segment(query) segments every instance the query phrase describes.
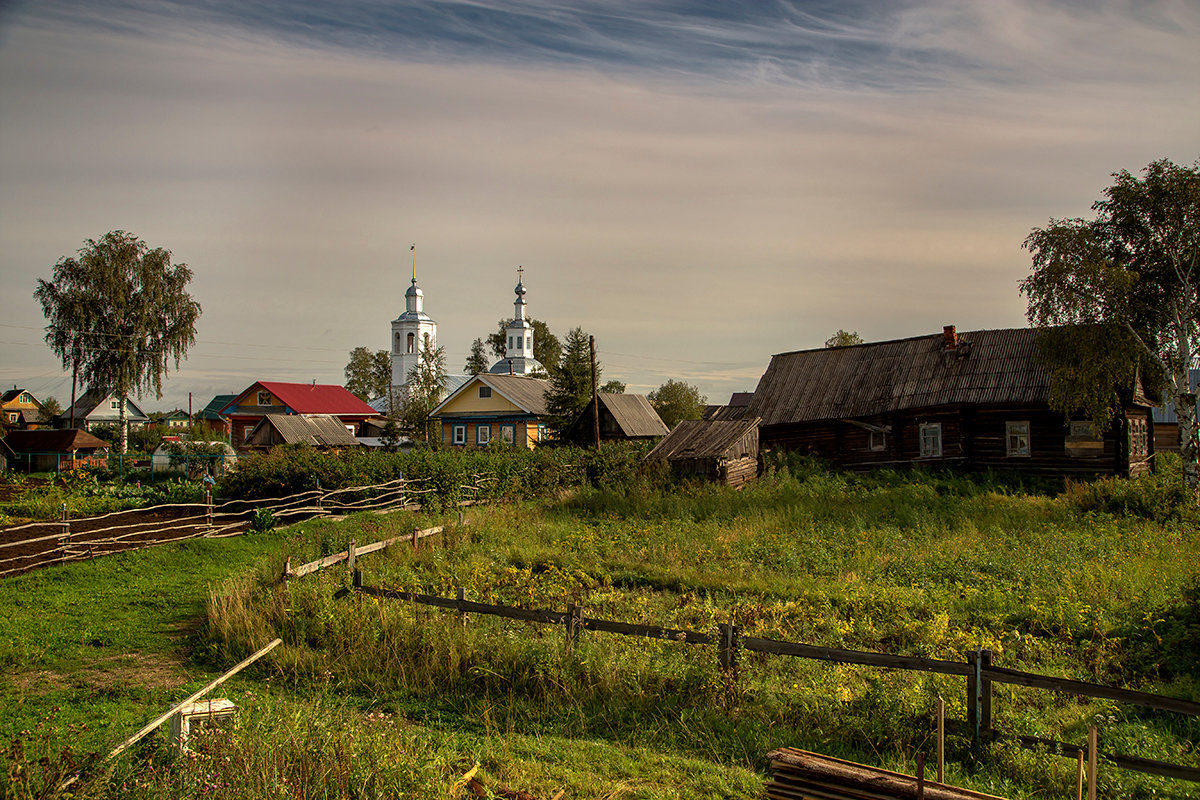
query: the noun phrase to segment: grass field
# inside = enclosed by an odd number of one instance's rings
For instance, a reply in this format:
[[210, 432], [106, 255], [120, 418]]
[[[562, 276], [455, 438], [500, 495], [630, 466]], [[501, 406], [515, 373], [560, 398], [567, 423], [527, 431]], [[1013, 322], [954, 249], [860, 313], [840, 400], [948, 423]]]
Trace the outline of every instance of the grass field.
[[[471, 766], [489, 790], [521, 789], [539, 797], [736, 797], [760, 796], [770, 748], [792, 745], [912, 773], [918, 751], [932, 755], [932, 713], [940, 694], [953, 721], [965, 719], [965, 685], [957, 678], [745, 654], [735, 677], [721, 671], [712, 647], [587, 633], [567, 652], [562, 629], [474, 616], [464, 628], [456, 614], [388, 600], [345, 598], [346, 574], [337, 568], [283, 584], [278, 579], [285, 556], [295, 563], [433, 522], [433, 518], [363, 516], [230, 540], [196, 541], [34, 573], [1, 583], [0, 664], [5, 668], [0, 733], [8, 741], [6, 797], [50, 796], [65, 773], [108, 749], [191, 690], [278, 635], [285, 644], [217, 691], [242, 706], [236, 727], [205, 738], [192, 756], [175, 760], [158, 733], [110, 766], [92, 765], [71, 791], [95, 797], [426, 797], [445, 794]], [[715, 486], [578, 492], [558, 500], [489, 507], [416, 553], [401, 545], [362, 559], [365, 583], [452, 597], [460, 586], [471, 600], [559, 610], [578, 602], [589, 616], [702, 631], [733, 620], [749, 635], [838, 647], [957, 660], [976, 647], [990, 648], [998, 665], [1200, 700], [1200, 571], [1195, 513], [1165, 506], [1166, 475], [1138, 485], [1072, 487], [1052, 494], [1008, 480], [920, 474], [841, 475], [799, 461], [738, 492]], [[1088, 724], [1100, 725], [1104, 750], [1200, 767], [1200, 724], [1185, 717], [1021, 688], [996, 686], [995, 725], [1002, 732], [1084, 743]], [[975, 761], [962, 727], [951, 727], [949, 781], [1014, 798], [1066, 797], [1074, 785], [1074, 760], [998, 742]], [[1102, 797], [1189, 797], [1200, 785], [1102, 769]]]

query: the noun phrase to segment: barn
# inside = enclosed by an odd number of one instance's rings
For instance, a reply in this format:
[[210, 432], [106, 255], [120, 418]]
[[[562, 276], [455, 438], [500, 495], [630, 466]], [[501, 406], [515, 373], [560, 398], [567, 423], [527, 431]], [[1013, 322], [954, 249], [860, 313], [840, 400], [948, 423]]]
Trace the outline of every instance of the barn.
[[646, 455], [645, 461], [666, 461], [675, 473], [680, 475], [703, 477], [734, 486], [740, 485], [755, 478], [758, 472], [759, 419], [753, 418], [741, 420], [683, 420]]
[[1088, 419], [1068, 419], [1049, 408], [1050, 372], [1036, 355], [1037, 330], [1028, 328], [959, 331], [947, 325], [941, 334], [839, 347], [789, 352], [773, 356], [752, 398], [746, 415], [761, 418], [760, 446], [806, 451], [846, 468], [918, 465], [954, 467], [971, 470], [1002, 469], [1045, 475], [1137, 475], [1149, 470], [1153, 453], [1152, 405], [1140, 385], [1125, 393], [1122, 410], [1104, 435], [1096, 435]]

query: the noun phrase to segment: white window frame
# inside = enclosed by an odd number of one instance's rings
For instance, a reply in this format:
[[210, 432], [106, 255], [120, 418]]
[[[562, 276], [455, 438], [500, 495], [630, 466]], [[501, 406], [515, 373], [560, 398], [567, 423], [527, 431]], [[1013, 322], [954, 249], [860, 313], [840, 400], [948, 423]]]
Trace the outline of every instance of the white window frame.
[[477, 446], [484, 446], [489, 444], [491, 440], [490, 424], [478, 424], [476, 431], [476, 442]]
[[452, 427], [452, 445], [465, 445], [466, 439], [466, 424], [454, 424]]
[[1005, 426], [1006, 457], [1031, 457], [1031, 435], [1030, 422], [1026, 420], [1020, 421], [1006, 421]]
[[8, 421], [11, 423], [15, 423], [18, 421], [19, 413], [17, 412], [10, 412], [8, 415]]
[[492, 390], [490, 386], [482, 385], [478, 387], [478, 397], [481, 399], [488, 399], [492, 397]]
[[1144, 419], [1131, 419], [1129, 421], [1129, 452], [1131, 457], [1143, 457], [1148, 455], [1148, 427]]
[[502, 424], [500, 427], [500, 443], [507, 445], [511, 445], [515, 444], [515, 424]]
[[261, 390], [256, 393], [256, 405], [260, 407], [271, 405], [271, 394], [269, 391]]
[[242, 441], [243, 445], [248, 443], [255, 426], [251, 424], [244, 427], [243, 432], [243, 436]]
[[882, 431], [876, 431], [872, 430], [868, 432], [868, 450], [874, 452], [878, 452], [886, 450], [887, 446], [886, 432]]
[[18, 400], [21, 403], [27, 404], [32, 402], [31, 396], [27, 393], [21, 393]]
[[120, 408], [119, 400], [114, 398], [115, 399], [110, 399], [109, 406], [110, 410], [119, 410]]
[[920, 423], [919, 428], [920, 458], [941, 458], [943, 452], [942, 423]]

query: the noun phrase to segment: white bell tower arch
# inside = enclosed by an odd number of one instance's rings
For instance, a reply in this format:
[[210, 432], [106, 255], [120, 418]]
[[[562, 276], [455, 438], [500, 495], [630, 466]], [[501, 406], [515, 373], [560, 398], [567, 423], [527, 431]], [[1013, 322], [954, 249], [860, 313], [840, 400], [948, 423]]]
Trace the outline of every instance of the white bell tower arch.
[[415, 257], [415, 244], [411, 248], [413, 255], [413, 268], [411, 284], [405, 293], [405, 311], [391, 322], [391, 339], [392, 385], [397, 401], [402, 402], [407, 392], [408, 375], [417, 364], [428, 339], [429, 346], [436, 347], [437, 323], [423, 311], [423, 292], [417, 284]]

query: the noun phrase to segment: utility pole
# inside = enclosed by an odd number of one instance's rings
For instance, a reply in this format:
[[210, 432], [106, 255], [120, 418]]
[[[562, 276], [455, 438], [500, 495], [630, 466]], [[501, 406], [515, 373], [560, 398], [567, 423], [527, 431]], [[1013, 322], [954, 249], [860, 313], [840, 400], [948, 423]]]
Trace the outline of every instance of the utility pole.
[[594, 438], [596, 448], [599, 449], [600, 443], [599, 411], [597, 387], [596, 364], [594, 336], [589, 335], [590, 356], [591, 370], [591, 379], [593, 414]]

